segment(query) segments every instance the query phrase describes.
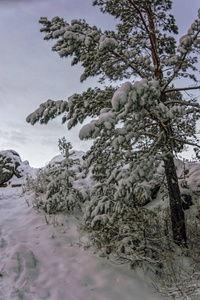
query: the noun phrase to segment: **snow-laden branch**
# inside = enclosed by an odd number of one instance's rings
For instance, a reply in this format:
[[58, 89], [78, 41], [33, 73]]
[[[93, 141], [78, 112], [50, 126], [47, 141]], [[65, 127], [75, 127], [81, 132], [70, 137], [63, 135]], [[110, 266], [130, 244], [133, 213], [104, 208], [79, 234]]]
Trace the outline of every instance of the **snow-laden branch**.
[[128, 58], [124, 58], [121, 54], [119, 54], [115, 51], [111, 49], [108, 49], [108, 53], [109, 52], [115, 56], [117, 58], [121, 59], [121, 61], [123, 61], [126, 65], [127, 66], [129, 67], [142, 78], [145, 78], [146, 77], [145, 74], [138, 69], [138, 65], [135, 63], [129, 61]]
[[164, 102], [165, 105], [175, 104], [179, 104], [185, 106], [192, 106], [198, 108], [200, 108], [200, 104], [198, 103], [194, 103], [181, 100], [177, 99], [178, 100], [169, 100]]
[[49, 120], [53, 119], [65, 112], [68, 111], [68, 105], [67, 101], [60, 100], [54, 101], [49, 99], [44, 103], [41, 104], [39, 108], [34, 111], [34, 112], [27, 116], [26, 121], [32, 125], [33, 125], [37, 122], [40, 121], [41, 124], [47, 124]]
[[188, 30], [187, 34], [181, 37], [180, 39], [180, 43], [177, 49], [180, 53], [180, 62], [176, 64], [173, 75], [168, 78], [167, 82], [161, 90], [166, 92], [166, 90], [170, 83], [175, 79], [182, 68], [183, 66], [183, 64], [188, 64], [188, 62], [186, 58], [188, 54], [190, 54], [193, 50], [194, 52], [194, 48], [198, 50], [198, 49], [200, 45], [200, 41], [199, 37], [200, 31], [200, 21], [196, 20], [191, 26]]
[[200, 86], [195, 86], [193, 87], [178, 88], [175, 88], [166, 90], [165, 93], [167, 93], [179, 91], [180, 91], [195, 90], [200, 89]]
[[174, 140], [180, 143], [189, 145], [194, 146], [200, 148], [200, 145], [196, 144], [197, 143], [190, 142], [186, 140], [182, 140], [176, 137], [170, 137], [170, 140]]

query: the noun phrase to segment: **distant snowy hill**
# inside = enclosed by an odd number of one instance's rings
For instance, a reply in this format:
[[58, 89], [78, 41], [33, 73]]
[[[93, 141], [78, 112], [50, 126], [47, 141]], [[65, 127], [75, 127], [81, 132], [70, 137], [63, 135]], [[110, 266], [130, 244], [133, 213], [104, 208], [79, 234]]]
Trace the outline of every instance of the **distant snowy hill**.
[[[82, 164], [83, 160], [82, 158], [85, 153], [86, 152], [76, 150], [72, 151], [75, 153], [70, 157], [73, 159], [79, 159], [81, 164]], [[64, 158], [64, 154], [59, 154], [61, 155], [58, 155], [51, 159], [49, 163], [51, 166], [58, 162], [61, 162]]]

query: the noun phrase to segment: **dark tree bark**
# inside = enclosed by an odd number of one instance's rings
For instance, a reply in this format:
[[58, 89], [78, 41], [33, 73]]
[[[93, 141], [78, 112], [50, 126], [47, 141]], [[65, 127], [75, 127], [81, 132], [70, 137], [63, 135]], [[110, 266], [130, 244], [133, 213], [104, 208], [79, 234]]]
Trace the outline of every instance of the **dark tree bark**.
[[186, 231], [185, 222], [184, 211], [182, 206], [182, 202], [180, 192], [176, 170], [176, 168], [174, 162], [173, 154], [171, 153], [172, 154], [167, 154], [164, 160], [165, 173], [167, 181], [168, 187], [170, 205], [171, 217], [173, 235], [174, 241], [177, 245], [182, 246], [187, 246], [186, 241]]
[[[172, 130], [171, 125], [166, 123], [164, 128], [162, 124], [159, 119], [157, 121], [160, 127], [161, 131], [164, 131], [165, 140], [164, 142], [169, 150], [169, 154], [167, 154], [164, 160], [165, 173], [167, 181], [169, 195], [170, 205], [171, 217], [173, 236], [174, 242], [179, 246], [183, 245], [187, 246], [186, 241], [186, 233], [184, 211], [182, 205], [182, 203], [176, 170], [174, 162], [174, 158], [172, 148], [173, 150], [173, 145], [170, 144], [169, 137], [173, 135], [173, 131]], [[155, 75], [158, 80], [161, 81], [163, 77], [162, 71], [160, 67], [160, 59], [158, 54], [157, 43], [157, 38], [155, 34], [155, 27], [153, 14], [150, 8], [146, 11], [149, 23], [146, 29], [149, 36], [150, 41], [151, 45], [151, 53], [153, 62], [155, 69]], [[164, 102], [166, 99], [166, 94], [162, 92], [159, 102]]]

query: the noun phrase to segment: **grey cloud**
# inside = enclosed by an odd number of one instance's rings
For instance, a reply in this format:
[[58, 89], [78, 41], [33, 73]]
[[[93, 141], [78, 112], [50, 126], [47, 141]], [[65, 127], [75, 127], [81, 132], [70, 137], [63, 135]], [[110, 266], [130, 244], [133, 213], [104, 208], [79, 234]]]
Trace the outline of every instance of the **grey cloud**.
[[[22, 144], [24, 145], [30, 142], [31, 139], [26, 135], [22, 132], [14, 130], [6, 131], [2, 131], [1, 129], [0, 134], [2, 140], [3, 138], [3, 143], [1, 139], [0, 145], [0, 149], [1, 148], [6, 148], [6, 145], [12, 147], [16, 146], [14, 145]], [[7, 149], [3, 149], [5, 150]]]
[[11, 4], [10, 3], [12, 4], [15, 3], [13, 4], [20, 3], [35, 2], [37, 2], [42, 1], [40, 0], [0, 0], [0, 4], [1, 3]]
[[33, 126], [24, 122], [18, 122], [8, 121], [2, 124], [0, 132], [0, 150], [13, 149], [18, 152], [22, 159], [23, 160], [28, 160], [31, 166], [37, 167], [41, 167], [55, 156], [59, 154], [58, 143], [58, 139], [65, 136], [67, 140], [71, 142], [74, 149], [79, 150], [87, 151], [89, 148], [92, 142], [84, 141], [80, 141], [78, 136], [81, 125], [76, 127], [69, 131], [65, 125], [61, 125], [60, 120], [53, 120], [55, 121], [50, 121], [48, 125], [43, 125], [37, 124]]

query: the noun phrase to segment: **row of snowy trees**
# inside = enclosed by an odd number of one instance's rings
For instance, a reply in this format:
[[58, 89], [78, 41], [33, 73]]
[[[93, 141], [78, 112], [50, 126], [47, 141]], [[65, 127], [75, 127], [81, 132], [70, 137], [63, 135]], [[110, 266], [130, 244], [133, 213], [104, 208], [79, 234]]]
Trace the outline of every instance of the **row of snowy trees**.
[[[100, 197], [107, 196], [110, 185], [114, 186], [113, 194], [114, 200], [127, 199], [131, 200], [134, 186], [150, 180], [155, 172], [159, 161], [163, 161], [167, 183], [170, 203], [173, 237], [176, 244], [182, 245], [187, 243], [184, 213], [182, 208], [180, 190], [174, 160], [175, 153], [180, 152], [184, 149], [184, 145], [191, 145], [200, 148], [196, 134], [196, 123], [200, 116], [200, 106], [194, 96], [184, 97], [184, 91], [192, 91], [200, 89], [196, 65], [200, 51], [200, 9], [197, 18], [177, 45], [176, 37], [178, 30], [174, 17], [169, 13], [172, 6], [172, 0], [93, 0], [93, 6], [99, 6], [102, 13], [108, 13], [118, 20], [115, 31], [103, 31], [95, 26], [91, 26], [83, 20], [73, 20], [69, 23], [58, 17], [49, 20], [44, 16], [39, 21], [42, 25], [41, 32], [45, 33], [45, 40], [55, 39], [56, 42], [52, 49], [62, 57], [72, 57], [72, 65], [80, 63], [84, 69], [79, 81], [83, 81], [92, 76], [100, 76], [99, 82], [109, 79], [112, 83], [118, 80], [129, 80], [116, 89], [115, 85], [102, 88], [91, 88], [81, 94], [75, 94], [66, 101], [55, 101], [49, 100], [41, 105], [38, 109], [27, 117], [27, 122], [34, 124], [39, 121], [45, 123], [63, 113], [63, 124], [67, 121], [69, 130], [79, 122], [82, 123], [88, 116], [94, 119], [80, 130], [80, 139], [94, 139], [94, 143], [87, 155], [88, 167], [92, 165], [94, 175], [102, 187]], [[174, 86], [181, 78], [187, 78], [188, 85], [181, 88]]]

